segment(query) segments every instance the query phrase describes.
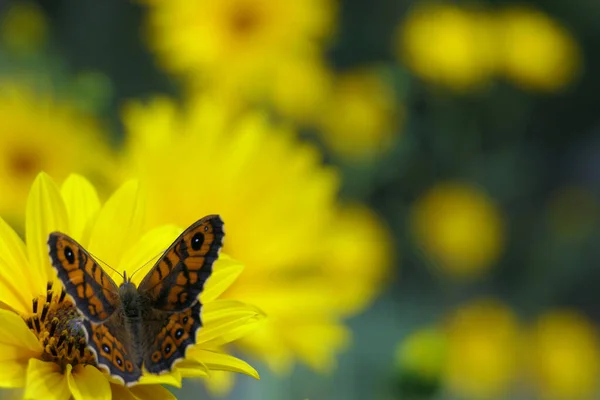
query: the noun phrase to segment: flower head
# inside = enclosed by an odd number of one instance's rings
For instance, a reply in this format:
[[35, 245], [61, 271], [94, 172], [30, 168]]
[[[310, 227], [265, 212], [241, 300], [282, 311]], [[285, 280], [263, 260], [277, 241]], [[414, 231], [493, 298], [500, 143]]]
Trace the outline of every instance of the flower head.
[[67, 233], [108, 264], [131, 275], [135, 269], [155, 257], [176, 237], [181, 230], [172, 226], [164, 226], [143, 234], [143, 200], [138, 193], [138, 186], [134, 181], [125, 184], [102, 206], [94, 189], [84, 178], [72, 174], [60, 188], [43, 172], [34, 182], [27, 202], [26, 245], [6, 223], [0, 219], [0, 290], [3, 307], [0, 311], [0, 334], [4, 356], [1, 360], [0, 387], [25, 387], [25, 398], [83, 399], [91, 395], [108, 400], [111, 396], [121, 398], [171, 398], [169, 393], [158, 384], [164, 383], [179, 386], [183, 376], [207, 376], [210, 370], [224, 370], [242, 372], [257, 377], [256, 371], [246, 363], [220, 351], [221, 346], [247, 333], [263, 315], [255, 308], [233, 300], [216, 300], [243, 268], [237, 263], [225, 256], [216, 263], [214, 272], [202, 294], [204, 327], [199, 332], [195, 346], [186, 353], [186, 358], [166, 375], [144, 375], [139, 385], [129, 389], [109, 378], [96, 367], [94, 356], [87, 347], [79, 313], [68, 298], [50, 265], [46, 243], [49, 232], [58, 231]]
[[[361, 311], [378, 292], [389, 260], [389, 235], [376, 216], [361, 208], [344, 208], [336, 200], [338, 183], [335, 171], [321, 166], [316, 148], [299, 142], [288, 129], [272, 125], [260, 114], [252, 112], [233, 115], [222, 104], [206, 99], [198, 99], [183, 110], [177, 109], [171, 100], [157, 99], [148, 105], [132, 104], [125, 110], [124, 119], [128, 135], [127, 165], [132, 176], [139, 176], [141, 184], [148, 193], [149, 224], [154, 225], [173, 220], [183, 225], [189, 224], [198, 212], [209, 213], [216, 209], [228, 223], [229, 240], [225, 242], [224, 250], [252, 268], [253, 273], [244, 275], [224, 294], [228, 297], [249, 300], [261, 308], [269, 317], [266, 323], [240, 343], [241, 348], [263, 358], [276, 370], [283, 370], [298, 358], [319, 371], [333, 368], [335, 353], [347, 343], [348, 333], [341, 321], [341, 317]], [[369, 259], [369, 269], [363, 268], [363, 259]]]
[[441, 268], [452, 274], [461, 277], [476, 275], [490, 268], [498, 258], [503, 247], [504, 231], [500, 210], [487, 195], [476, 188], [460, 183], [446, 183], [435, 186], [419, 199], [415, 205], [412, 216], [414, 235], [419, 244], [439, 263]]
[[41, 169], [46, 171], [57, 179], [63, 180], [72, 172], [80, 173], [92, 177], [97, 182], [106, 184], [110, 180], [111, 166], [109, 150], [101, 138], [101, 132], [96, 122], [91, 118], [77, 111], [72, 105], [54, 99], [47, 94], [36, 92], [27, 87], [3, 82], [0, 97], [0, 190], [3, 194], [0, 198], [0, 213], [17, 225], [23, 213], [22, 205], [25, 203], [31, 183]]
[[224, 0], [220, 1], [202, 0], [145, 0], [148, 6], [149, 43], [158, 55], [161, 63], [169, 70], [205, 84], [218, 84], [222, 87], [233, 87], [248, 93], [259, 91], [268, 84], [275, 67], [291, 57], [311, 51], [331, 31], [333, 23], [333, 2], [329, 0], [292, 0], [281, 2], [266, 0]]

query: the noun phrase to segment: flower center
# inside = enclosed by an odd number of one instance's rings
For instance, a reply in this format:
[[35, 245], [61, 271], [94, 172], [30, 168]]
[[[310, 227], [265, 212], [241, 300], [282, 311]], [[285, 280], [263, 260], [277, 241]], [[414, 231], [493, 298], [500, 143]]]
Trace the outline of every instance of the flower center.
[[16, 149], [9, 155], [8, 164], [13, 174], [19, 177], [29, 177], [38, 172], [40, 165], [39, 159], [37, 158], [35, 154], [30, 151], [23, 149]]
[[87, 364], [96, 365], [95, 357], [87, 347], [85, 333], [82, 324], [82, 318], [72, 302], [66, 298], [66, 293], [63, 289], [53, 290], [52, 283], [48, 283], [46, 296], [33, 299], [33, 315], [25, 319], [26, 323], [38, 338], [44, 350], [41, 358], [45, 361], [55, 362], [64, 369], [68, 365]]
[[233, 11], [233, 15], [231, 17], [231, 27], [233, 32], [238, 36], [247, 36], [253, 33], [257, 28], [260, 22], [260, 17], [256, 11], [247, 7], [240, 7]]

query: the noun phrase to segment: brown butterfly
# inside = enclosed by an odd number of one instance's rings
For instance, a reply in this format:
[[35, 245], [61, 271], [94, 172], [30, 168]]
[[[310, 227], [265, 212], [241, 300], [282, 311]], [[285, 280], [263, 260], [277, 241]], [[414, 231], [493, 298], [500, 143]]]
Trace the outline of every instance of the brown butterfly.
[[171, 370], [175, 362], [185, 357], [186, 348], [196, 343], [196, 333], [202, 325], [200, 313], [202, 306], [198, 298], [212, 272], [212, 265], [217, 260], [224, 236], [223, 222], [218, 215], [209, 215], [199, 220], [184, 231], [164, 253], [148, 273], [137, 288], [124, 273], [122, 283], [119, 287], [82, 246], [65, 234], [58, 232], [50, 233], [48, 240], [50, 260], [65, 288], [66, 292], [73, 300], [83, 319], [83, 323], [88, 345], [95, 355], [99, 366], [128, 386], [135, 384], [141, 377], [143, 368], [153, 374], [160, 374]]

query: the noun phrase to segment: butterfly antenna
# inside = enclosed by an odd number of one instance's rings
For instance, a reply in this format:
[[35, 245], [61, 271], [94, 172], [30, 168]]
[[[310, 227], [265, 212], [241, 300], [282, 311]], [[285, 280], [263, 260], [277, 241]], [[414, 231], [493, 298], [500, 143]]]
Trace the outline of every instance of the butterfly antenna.
[[135, 274], [152, 262], [157, 258], [164, 254], [166, 250], [162, 250], [162, 251], [158, 253], [145, 263], [139, 267], [133, 272], [129, 278], [129, 280], [131, 280]]
[[116, 269], [111, 266], [107, 263], [102, 260], [93, 254], [91, 253], [89, 254], [97, 261], [110, 269], [116, 273], [121, 277], [124, 279], [125, 279], [124, 274], [123, 274]]

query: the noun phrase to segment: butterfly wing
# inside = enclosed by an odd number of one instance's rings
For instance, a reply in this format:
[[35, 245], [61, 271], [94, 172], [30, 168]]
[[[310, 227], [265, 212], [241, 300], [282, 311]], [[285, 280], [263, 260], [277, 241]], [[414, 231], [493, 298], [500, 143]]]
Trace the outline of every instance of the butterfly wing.
[[104, 369], [111, 375], [121, 380], [124, 384], [129, 385], [138, 382], [143, 373], [139, 367], [141, 360], [138, 360], [138, 356], [135, 352], [131, 336], [126, 327], [123, 314], [119, 312], [115, 312], [109, 319], [101, 323], [95, 323], [85, 319], [83, 323], [88, 334], [87, 341], [89, 346], [95, 354], [99, 367]]
[[222, 246], [224, 234], [222, 219], [217, 215], [209, 215], [194, 223], [180, 235], [157, 262], [138, 286], [138, 290], [143, 297], [150, 299], [152, 308], [163, 311], [182, 311], [192, 306], [196, 301], [212, 271], [213, 263], [217, 260], [219, 251]]
[[63, 284], [68, 295], [72, 297], [76, 306], [86, 319], [96, 323], [107, 320], [115, 311], [119, 305], [118, 288], [114, 281], [103, 270], [83, 247], [70, 237], [60, 232], [54, 232], [49, 235], [48, 244], [51, 263]]
[[170, 370], [175, 362], [185, 357], [185, 352], [188, 346], [194, 345], [196, 341], [196, 334], [201, 325], [201, 321], [200, 316], [201, 306], [200, 302], [196, 302], [192, 307], [180, 312], [170, 312], [154, 310], [149, 323], [144, 327], [143, 334], [145, 338], [145, 344], [141, 347], [144, 349], [143, 360], [145, 368], [150, 372], [155, 374], [159, 374]]
[[224, 238], [223, 222], [218, 215], [209, 215], [194, 223], [179, 236], [150, 271], [138, 287], [140, 294], [151, 301], [151, 310], [142, 332], [143, 364], [148, 371], [156, 374], [171, 370], [175, 362], [185, 357], [187, 347], [195, 344], [197, 331], [202, 326], [200, 312], [202, 306], [198, 298], [212, 272], [212, 267], [218, 256]]

